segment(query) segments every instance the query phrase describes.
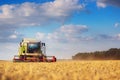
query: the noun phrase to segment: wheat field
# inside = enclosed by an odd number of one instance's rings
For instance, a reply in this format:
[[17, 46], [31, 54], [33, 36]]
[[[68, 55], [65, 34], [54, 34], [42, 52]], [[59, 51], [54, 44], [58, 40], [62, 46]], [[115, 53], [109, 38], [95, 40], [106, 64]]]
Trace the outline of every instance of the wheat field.
[[108, 61], [60, 61], [52, 63], [38, 62], [20, 62], [15, 63], [11, 62], [0, 61], [0, 80], [120, 80], [120, 61], [106, 60]]

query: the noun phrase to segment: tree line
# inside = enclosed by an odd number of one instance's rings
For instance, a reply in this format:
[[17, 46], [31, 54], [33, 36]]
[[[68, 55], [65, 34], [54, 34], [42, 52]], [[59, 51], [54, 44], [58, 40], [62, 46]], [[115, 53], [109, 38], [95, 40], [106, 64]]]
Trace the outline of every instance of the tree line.
[[72, 57], [73, 60], [102, 60], [100, 59], [107, 60], [120, 60], [120, 49], [116, 48], [112, 48], [106, 51], [102, 51], [88, 52], [80, 53], [80, 52], [73, 56]]

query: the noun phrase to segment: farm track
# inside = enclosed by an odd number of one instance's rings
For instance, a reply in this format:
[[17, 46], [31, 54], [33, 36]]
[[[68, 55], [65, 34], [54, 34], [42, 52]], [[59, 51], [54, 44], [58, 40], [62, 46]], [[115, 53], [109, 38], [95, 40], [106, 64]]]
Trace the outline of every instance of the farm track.
[[47, 63], [41, 62], [40, 63], [36, 62], [18, 62], [14, 63], [12, 62], [0, 61], [0, 80], [120, 80], [120, 61], [118, 60], [103, 60], [101, 61], [60, 61], [51, 63]]

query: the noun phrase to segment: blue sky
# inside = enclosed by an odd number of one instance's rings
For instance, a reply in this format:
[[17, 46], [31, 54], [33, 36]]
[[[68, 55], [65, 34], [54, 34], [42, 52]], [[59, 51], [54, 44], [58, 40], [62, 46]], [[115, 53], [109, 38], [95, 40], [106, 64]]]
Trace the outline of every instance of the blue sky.
[[19, 43], [22, 39], [23, 38], [34, 38], [38, 40], [40, 40], [46, 43], [47, 45], [47, 55], [54, 55], [58, 58], [69, 58], [79, 52], [88, 52], [100, 50], [107, 50], [111, 48], [120, 48], [120, 15], [119, 17], [120, 11], [120, 1], [118, 0], [11, 0], [1, 0], [0, 3], [0, 46], [0, 59], [11, 60], [13, 56], [17, 54]]
[[1, 0], [0, 3], [0, 5], [9, 4], [21, 4], [25, 2], [30, 2], [39, 3], [43, 3], [53, 1], [55, 0], [18, 0], [20, 1], [16, 0]]

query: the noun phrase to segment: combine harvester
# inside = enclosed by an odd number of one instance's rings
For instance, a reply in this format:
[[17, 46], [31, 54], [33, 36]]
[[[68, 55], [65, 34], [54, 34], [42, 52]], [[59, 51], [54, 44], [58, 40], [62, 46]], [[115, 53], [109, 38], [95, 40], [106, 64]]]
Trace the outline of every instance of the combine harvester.
[[15, 55], [13, 59], [13, 62], [56, 62], [56, 57], [54, 56], [46, 56], [46, 50], [45, 43], [40, 42], [42, 41], [37, 41], [33, 39], [23, 39], [21, 43], [20, 41], [20, 45], [18, 55]]

